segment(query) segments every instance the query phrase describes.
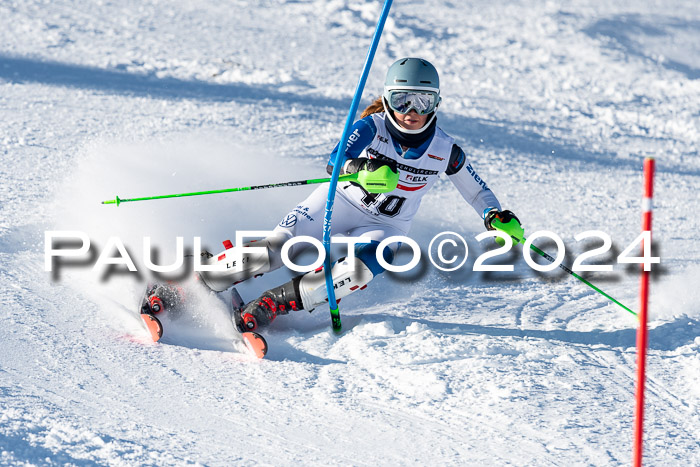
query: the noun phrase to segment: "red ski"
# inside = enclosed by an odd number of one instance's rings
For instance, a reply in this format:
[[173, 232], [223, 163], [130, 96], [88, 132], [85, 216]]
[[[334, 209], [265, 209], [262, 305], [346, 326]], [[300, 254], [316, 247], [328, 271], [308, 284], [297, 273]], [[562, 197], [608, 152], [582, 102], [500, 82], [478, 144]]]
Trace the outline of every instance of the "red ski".
[[245, 330], [245, 328], [241, 316], [241, 312], [245, 306], [244, 302], [235, 288], [231, 288], [231, 309], [232, 319], [234, 326], [239, 333], [250, 353], [261, 359], [266, 355], [268, 348], [267, 343], [263, 336], [255, 332]]
[[[163, 325], [157, 316], [166, 311], [170, 313], [183, 311], [181, 306], [185, 300], [185, 292], [183, 288], [172, 284], [155, 284], [151, 283], [147, 286], [141, 302], [140, 315], [153, 341], [157, 342], [163, 337]], [[231, 306], [230, 310], [233, 327], [239, 334], [250, 354], [262, 359], [266, 355], [268, 348], [266, 340], [258, 333], [244, 330], [240, 313], [245, 304], [234, 287], [231, 291]]]
[[145, 324], [154, 342], [157, 342], [162, 336], [163, 332], [163, 328], [161, 323], [159, 319], [152, 314], [148, 313], [141, 313], [141, 317]]
[[174, 310], [181, 304], [184, 299], [184, 292], [182, 288], [174, 285], [162, 285], [149, 283], [146, 288], [144, 295], [141, 302], [140, 315], [154, 342], [159, 341], [163, 334], [163, 327], [161, 321], [155, 316], [167, 309]]

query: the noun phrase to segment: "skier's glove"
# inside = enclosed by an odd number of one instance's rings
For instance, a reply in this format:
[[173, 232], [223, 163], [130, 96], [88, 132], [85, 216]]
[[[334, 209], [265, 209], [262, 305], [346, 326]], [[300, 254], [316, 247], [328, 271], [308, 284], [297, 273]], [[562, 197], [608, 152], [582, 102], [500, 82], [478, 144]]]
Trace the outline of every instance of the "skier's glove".
[[344, 174], [357, 174], [357, 178], [356, 182], [362, 186], [368, 193], [386, 193], [392, 191], [397, 187], [399, 176], [396, 161], [392, 160], [382, 160], [363, 158], [356, 158], [347, 162], [343, 171]]
[[[493, 209], [487, 213], [484, 220], [485, 227], [489, 230], [499, 230], [510, 236], [514, 245], [520, 242], [524, 237], [524, 230], [521, 225], [519, 220], [511, 210], [500, 211]], [[495, 237], [495, 241], [501, 246], [505, 244], [504, 240], [499, 237]]]

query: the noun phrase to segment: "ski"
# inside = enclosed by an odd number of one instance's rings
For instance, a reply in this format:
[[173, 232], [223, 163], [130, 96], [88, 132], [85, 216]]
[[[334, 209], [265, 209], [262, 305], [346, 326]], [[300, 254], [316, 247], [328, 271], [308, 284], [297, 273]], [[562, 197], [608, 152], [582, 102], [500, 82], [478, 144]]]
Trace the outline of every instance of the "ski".
[[[163, 336], [164, 329], [161, 318], [165, 313], [176, 314], [182, 311], [182, 307], [185, 301], [185, 289], [173, 284], [163, 284], [149, 283], [146, 287], [140, 305], [140, 316], [152, 340], [157, 343]], [[267, 341], [259, 334], [245, 329], [240, 313], [243, 309], [245, 304], [237, 290], [232, 287], [230, 296], [231, 304], [229, 310], [232, 324], [235, 331], [241, 338], [249, 353], [258, 358], [264, 358], [268, 349]]]
[[163, 329], [162, 324], [158, 318], [154, 315], [150, 313], [141, 313], [141, 317], [153, 341], [156, 342], [162, 337], [163, 333]]
[[184, 292], [182, 288], [177, 286], [167, 284], [163, 285], [153, 283], [149, 283], [146, 287], [144, 294], [141, 301], [140, 312], [140, 316], [146, 327], [153, 341], [157, 342], [163, 337], [163, 326], [161, 320], [155, 315], [161, 315], [165, 310], [176, 311], [184, 299]]
[[263, 336], [255, 332], [246, 330], [241, 316], [241, 312], [244, 308], [245, 304], [240, 295], [235, 288], [231, 288], [231, 308], [232, 322], [235, 329], [240, 335], [249, 352], [262, 360], [268, 351], [268, 346], [266, 341]]
[[140, 310], [140, 316], [153, 341], [156, 342], [163, 336], [163, 327], [161, 322], [155, 315], [163, 311], [163, 306], [162, 301], [158, 297], [154, 295], [155, 288], [154, 284], [148, 284], [141, 301]]

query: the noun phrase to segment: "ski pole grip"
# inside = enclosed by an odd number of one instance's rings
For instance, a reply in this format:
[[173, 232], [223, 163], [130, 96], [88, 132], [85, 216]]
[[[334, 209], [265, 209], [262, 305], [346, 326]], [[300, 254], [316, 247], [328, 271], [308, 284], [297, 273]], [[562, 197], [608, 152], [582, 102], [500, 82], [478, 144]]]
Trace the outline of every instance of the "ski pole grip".
[[498, 218], [494, 218], [491, 222], [491, 226], [500, 231], [504, 232], [509, 236], [517, 243], [524, 243], [523, 229], [518, 222], [514, 219], [510, 219], [508, 222], [504, 223]]

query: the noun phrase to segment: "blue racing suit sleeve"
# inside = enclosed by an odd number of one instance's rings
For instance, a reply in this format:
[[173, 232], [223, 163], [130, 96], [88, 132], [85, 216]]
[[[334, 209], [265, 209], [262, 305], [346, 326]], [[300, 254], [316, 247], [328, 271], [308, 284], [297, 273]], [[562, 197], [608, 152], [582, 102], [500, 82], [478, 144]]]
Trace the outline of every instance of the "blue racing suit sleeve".
[[[349, 139], [346, 149], [345, 155], [346, 159], [353, 159], [358, 157], [362, 152], [372, 141], [376, 135], [377, 129], [373, 119], [371, 115], [355, 122], [351, 128]], [[327, 170], [329, 174], [332, 173], [333, 168], [338, 155], [339, 142], [330, 155]]]

